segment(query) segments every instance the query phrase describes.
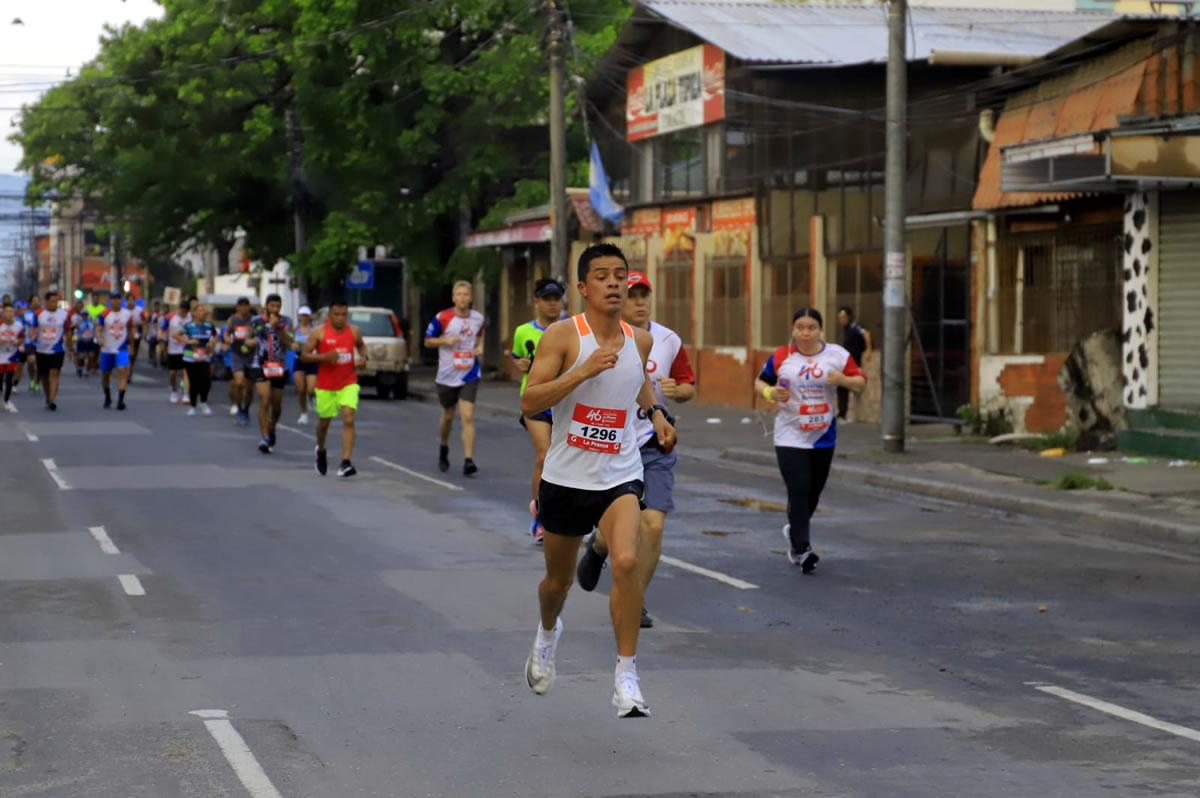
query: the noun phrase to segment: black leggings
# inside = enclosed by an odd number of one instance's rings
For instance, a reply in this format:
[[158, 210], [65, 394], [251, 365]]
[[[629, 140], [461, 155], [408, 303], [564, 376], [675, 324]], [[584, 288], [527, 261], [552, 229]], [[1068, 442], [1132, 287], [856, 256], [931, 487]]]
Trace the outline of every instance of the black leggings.
[[834, 453], [833, 447], [810, 449], [776, 446], [776, 452], [778, 464], [787, 489], [791, 545], [794, 552], [799, 553], [810, 546], [810, 520], [815, 511], [829, 475]]
[[11, 397], [15, 375], [15, 371], [6, 371], [3, 375], [3, 401], [7, 403]]
[[209, 363], [184, 363], [189, 385], [189, 399], [192, 407], [196, 407], [198, 403], [207, 403], [212, 381], [211, 366]]

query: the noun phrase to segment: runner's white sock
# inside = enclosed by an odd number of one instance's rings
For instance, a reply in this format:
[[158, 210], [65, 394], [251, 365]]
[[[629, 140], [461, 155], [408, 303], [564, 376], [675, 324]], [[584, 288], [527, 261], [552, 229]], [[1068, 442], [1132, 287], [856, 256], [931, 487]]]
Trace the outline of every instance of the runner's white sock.
[[616, 673], [629, 672], [636, 673], [636, 656], [622, 656], [618, 655], [616, 669]]
[[542, 628], [541, 624], [539, 624], [537, 638], [538, 645], [548, 645], [554, 641], [555, 630], [550, 630], [548, 631]]

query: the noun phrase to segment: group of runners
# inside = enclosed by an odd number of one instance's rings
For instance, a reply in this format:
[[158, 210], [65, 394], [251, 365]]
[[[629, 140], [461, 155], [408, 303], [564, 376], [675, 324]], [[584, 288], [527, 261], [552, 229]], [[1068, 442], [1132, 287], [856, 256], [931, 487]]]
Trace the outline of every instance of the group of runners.
[[[553, 280], [540, 280], [535, 287], [535, 319], [514, 331], [513, 355], [521, 372], [521, 424], [527, 429], [536, 456], [532, 478], [534, 533], [542, 542], [546, 571], [538, 587], [540, 621], [525, 667], [526, 683], [535, 694], [544, 695], [556, 680], [556, 647], [563, 633], [562, 608], [574, 580], [586, 591], [594, 591], [606, 566], [612, 577], [609, 605], [617, 651], [612, 700], [619, 717], [649, 716], [635, 664], [640, 629], [654, 625], [645, 607], [645, 595], [661, 557], [663, 526], [673, 507], [676, 430], [666, 402], [685, 402], [694, 397], [696, 380], [678, 334], [650, 319], [652, 285], [646, 274], [630, 269], [620, 248], [604, 242], [585, 249], [576, 266], [584, 312], [560, 321], [565, 288]], [[821, 313], [802, 307], [792, 317], [791, 342], [772, 353], [756, 380], [756, 391], [776, 413], [775, 440], [778, 464], [788, 492], [788, 522], [783, 528], [788, 560], [806, 574], [813, 572], [819, 559], [810, 544], [809, 523], [827, 479], [836, 441], [837, 389], [861, 393], [866, 380], [854, 358], [843, 347], [824, 341]]]

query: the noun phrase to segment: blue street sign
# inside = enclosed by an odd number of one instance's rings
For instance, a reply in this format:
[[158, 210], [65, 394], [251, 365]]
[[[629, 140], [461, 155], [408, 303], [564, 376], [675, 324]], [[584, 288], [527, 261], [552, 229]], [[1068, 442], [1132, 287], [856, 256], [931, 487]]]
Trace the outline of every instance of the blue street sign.
[[375, 265], [373, 261], [364, 260], [358, 262], [354, 270], [352, 270], [346, 279], [346, 287], [361, 290], [370, 290], [374, 288]]

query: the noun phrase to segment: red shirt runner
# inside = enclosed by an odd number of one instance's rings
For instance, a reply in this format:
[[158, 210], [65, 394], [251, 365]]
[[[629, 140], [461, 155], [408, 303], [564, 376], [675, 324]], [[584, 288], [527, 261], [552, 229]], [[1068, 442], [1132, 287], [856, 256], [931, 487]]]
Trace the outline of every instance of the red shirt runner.
[[348, 323], [340, 332], [327, 323], [322, 326], [320, 338], [316, 348], [317, 355], [333, 352], [338, 352], [338, 361], [332, 364], [323, 362], [318, 363], [318, 370], [316, 388], [320, 390], [338, 391], [357, 382], [357, 377], [354, 359], [356, 344], [353, 330]]

